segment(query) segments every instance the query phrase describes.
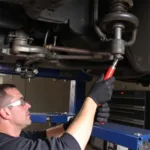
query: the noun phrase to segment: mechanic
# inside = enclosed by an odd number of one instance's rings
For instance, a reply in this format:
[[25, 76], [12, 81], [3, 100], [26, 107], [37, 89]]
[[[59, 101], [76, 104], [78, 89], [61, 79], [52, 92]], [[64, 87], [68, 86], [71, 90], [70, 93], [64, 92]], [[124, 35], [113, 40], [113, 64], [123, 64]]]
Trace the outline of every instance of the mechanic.
[[91, 134], [94, 120], [98, 104], [104, 104], [98, 109], [97, 118], [96, 122], [101, 121], [106, 122], [109, 115], [109, 108], [107, 102], [111, 99], [112, 91], [113, 91], [115, 78], [112, 77], [104, 82], [103, 77], [100, 77], [91, 89], [88, 96], [86, 98], [82, 107], [80, 111], [73, 120], [66, 123], [65, 124], [50, 128], [45, 131], [24, 132], [23, 129], [31, 124], [29, 109], [32, 108], [30, 104], [24, 100], [23, 96], [15, 86], [10, 84], [1, 84], [0, 87], [0, 150], [81, 150], [85, 149]]

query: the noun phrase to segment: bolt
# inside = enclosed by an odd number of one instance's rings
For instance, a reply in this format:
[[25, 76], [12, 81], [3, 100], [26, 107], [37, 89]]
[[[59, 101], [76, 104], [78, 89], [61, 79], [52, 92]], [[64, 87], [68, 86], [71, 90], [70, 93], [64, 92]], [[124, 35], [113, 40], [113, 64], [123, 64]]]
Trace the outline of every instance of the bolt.
[[4, 54], [10, 55], [10, 49], [8, 48], [3, 48], [2, 51], [3, 55]]
[[34, 69], [33, 72], [34, 74], [38, 74], [38, 69]]
[[115, 57], [116, 58], [120, 60], [123, 60], [123, 55], [119, 54], [116, 54]]
[[114, 56], [112, 54], [109, 58], [109, 60], [113, 60], [114, 58]]
[[134, 133], [132, 134], [139, 137], [143, 135], [140, 133]]
[[18, 67], [14, 70], [19, 73], [21, 72], [21, 68], [19, 67]]

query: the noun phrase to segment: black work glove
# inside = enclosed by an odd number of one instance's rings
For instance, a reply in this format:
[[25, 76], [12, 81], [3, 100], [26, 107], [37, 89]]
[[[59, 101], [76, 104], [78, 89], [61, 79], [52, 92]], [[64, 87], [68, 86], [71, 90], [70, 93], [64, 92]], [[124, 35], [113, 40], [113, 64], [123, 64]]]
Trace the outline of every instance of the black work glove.
[[[102, 106], [97, 108], [94, 120], [94, 125], [100, 125], [100, 122], [107, 123], [108, 121], [110, 109], [108, 103], [104, 103], [103, 105], [102, 103]], [[67, 129], [74, 120], [75, 118], [75, 116], [72, 118], [67, 122], [63, 124], [64, 129], [66, 132]]]
[[110, 109], [108, 103], [104, 103], [103, 105], [102, 103], [102, 106], [97, 108], [97, 109], [94, 121], [94, 125], [98, 125], [101, 123], [99, 122], [107, 123], [108, 121]]
[[[110, 109], [108, 103], [104, 103], [103, 105], [102, 103], [102, 106], [97, 108], [94, 120], [94, 125], [100, 125], [100, 122], [107, 123], [108, 121]], [[67, 129], [74, 120], [75, 118], [75, 116], [72, 118], [67, 122], [63, 124], [63, 127], [66, 132]]]
[[71, 119], [67, 122], [63, 124], [63, 127], [66, 132], [67, 129], [73, 121], [75, 117], [75, 115], [73, 118], [69, 118]]
[[105, 103], [111, 99], [112, 93], [114, 88], [114, 84], [115, 78], [113, 77], [109, 78], [109, 79], [104, 81], [104, 75], [102, 75], [96, 82], [93, 86], [88, 96], [88, 97], [92, 98], [95, 102], [97, 104], [101, 104]]

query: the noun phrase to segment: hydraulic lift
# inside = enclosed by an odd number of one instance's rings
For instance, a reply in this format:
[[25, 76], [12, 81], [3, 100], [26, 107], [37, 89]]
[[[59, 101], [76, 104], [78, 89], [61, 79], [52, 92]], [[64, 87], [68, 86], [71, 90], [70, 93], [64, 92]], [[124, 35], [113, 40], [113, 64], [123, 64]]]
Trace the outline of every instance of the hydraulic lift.
[[[107, 124], [97, 126], [93, 126], [93, 130], [91, 136], [96, 137], [109, 142], [124, 146], [132, 150], [149, 150], [150, 148], [150, 130], [126, 126], [113, 123], [105, 123]], [[47, 123], [48, 119], [51, 123], [64, 123], [66, 122], [78, 112], [81, 107], [85, 97], [85, 92], [86, 82], [91, 80], [93, 78], [92, 77], [86, 74], [82, 73], [81, 75], [80, 73], [80, 78], [76, 76], [72, 76], [70, 79], [71, 81], [70, 84], [70, 97], [69, 112], [61, 113], [32, 113], [31, 115], [31, 119], [33, 123]], [[69, 79], [68, 77], [69, 76], [63, 77], [62, 77], [60, 72], [52, 69], [49, 71], [49, 75], [53, 78], [60, 79]]]

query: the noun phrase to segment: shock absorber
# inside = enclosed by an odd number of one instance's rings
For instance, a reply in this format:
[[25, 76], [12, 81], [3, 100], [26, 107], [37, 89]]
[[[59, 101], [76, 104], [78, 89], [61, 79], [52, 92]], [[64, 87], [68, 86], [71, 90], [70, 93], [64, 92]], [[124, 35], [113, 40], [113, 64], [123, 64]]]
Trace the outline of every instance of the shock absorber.
[[[112, 76], [114, 74], [118, 61], [123, 59], [123, 55], [125, 54], [125, 48], [126, 46], [130, 46], [135, 43], [137, 33], [137, 29], [139, 24], [139, 21], [137, 17], [132, 14], [127, 12], [133, 5], [133, 4], [132, 0], [109, 0], [109, 13], [105, 15], [101, 22], [100, 23], [100, 29], [101, 31], [107, 33], [104, 35], [111, 34], [113, 35], [111, 39], [109, 41], [110, 46], [110, 50], [112, 53], [114, 57], [114, 61], [112, 65], [108, 70], [104, 78], [104, 80], [106, 80]], [[123, 38], [123, 34], [125, 34], [126, 33], [130, 33], [131, 35], [131, 40], [127, 41], [127, 40]], [[100, 124], [103, 124], [103, 122], [100, 122]], [[100, 103], [99, 106], [102, 106]], [[106, 38], [107, 39], [108, 39], [107, 35]]]
[[[123, 59], [123, 55], [125, 54], [125, 47], [133, 45], [136, 39], [137, 31], [138, 25], [139, 27], [139, 22], [138, 18], [134, 15], [128, 12], [129, 9], [132, 8], [133, 4], [133, 1], [131, 0], [109, 0], [109, 8], [108, 15], [107, 13], [99, 24], [100, 29], [107, 35], [112, 35], [114, 36], [110, 38], [111, 43], [110, 46], [110, 50], [114, 56], [118, 58], [119, 59]], [[127, 36], [131, 35], [131, 39], [129, 40], [122, 37], [124, 36], [125, 38], [127, 33], [128, 34]], [[108, 37], [107, 38], [108, 40]]]

